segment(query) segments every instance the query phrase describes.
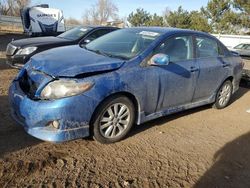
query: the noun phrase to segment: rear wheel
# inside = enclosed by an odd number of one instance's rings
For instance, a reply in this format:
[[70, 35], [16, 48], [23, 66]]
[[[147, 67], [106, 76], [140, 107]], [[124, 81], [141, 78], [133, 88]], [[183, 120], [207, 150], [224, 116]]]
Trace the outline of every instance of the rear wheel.
[[216, 100], [213, 106], [213, 107], [217, 109], [221, 109], [225, 108], [229, 104], [232, 94], [233, 89], [232, 82], [230, 80], [226, 80], [228, 81], [225, 81], [218, 91], [216, 98]]
[[134, 122], [135, 114], [134, 106], [133, 104], [127, 97], [123, 96], [117, 96], [114, 98], [109, 98], [100, 105], [97, 110], [93, 123], [93, 133], [94, 139], [102, 143], [111, 143], [116, 142], [124, 138], [127, 134], [131, 128]]

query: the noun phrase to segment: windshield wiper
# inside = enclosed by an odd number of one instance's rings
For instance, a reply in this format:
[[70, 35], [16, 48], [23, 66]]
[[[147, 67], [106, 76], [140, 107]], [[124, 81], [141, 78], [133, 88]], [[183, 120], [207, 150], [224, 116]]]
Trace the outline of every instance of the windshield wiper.
[[106, 53], [105, 52], [106, 56], [113, 58], [118, 58], [123, 60], [127, 60], [130, 59], [124, 56], [111, 54]]
[[82, 47], [87, 50], [98, 54], [104, 55], [106, 55], [99, 50], [96, 50], [90, 49], [85, 46]]
[[128, 60], [128, 58], [123, 56], [115, 55], [106, 53], [99, 50], [96, 50], [90, 49], [85, 46], [83, 48], [89, 51], [91, 51], [98, 54], [109, 57], [113, 58], [117, 58], [125, 60]]

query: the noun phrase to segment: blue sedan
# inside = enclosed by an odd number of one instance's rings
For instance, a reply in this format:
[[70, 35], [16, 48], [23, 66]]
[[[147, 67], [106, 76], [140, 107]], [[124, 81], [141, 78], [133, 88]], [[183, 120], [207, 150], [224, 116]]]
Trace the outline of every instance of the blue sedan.
[[13, 81], [9, 90], [9, 97], [11, 105], [11, 113], [15, 120], [19, 122], [30, 135], [46, 141], [59, 142], [86, 137], [91, 135], [98, 141], [102, 143], [110, 143], [118, 141], [124, 138], [134, 124], [141, 124], [147, 121], [163, 116], [207, 104], [211, 104], [218, 109], [222, 109], [228, 105], [231, 97], [238, 89], [243, 65], [240, 57], [227, 50], [225, 46], [213, 36], [200, 32], [170, 28], [158, 28], [130, 28], [118, 30], [99, 38], [83, 47], [77, 45], [52, 49], [33, 56]]

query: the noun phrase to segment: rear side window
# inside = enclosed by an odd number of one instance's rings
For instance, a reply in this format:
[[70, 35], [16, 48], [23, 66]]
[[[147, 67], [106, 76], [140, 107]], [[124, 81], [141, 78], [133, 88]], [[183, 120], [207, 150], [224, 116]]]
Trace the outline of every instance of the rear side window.
[[222, 45], [220, 44], [218, 44], [218, 52], [219, 56], [225, 56], [225, 51]]
[[215, 40], [203, 37], [196, 37], [196, 50], [197, 58], [217, 57], [224, 54], [223, 51], [223, 49], [219, 48], [218, 45], [217, 41], [215, 41]]
[[192, 36], [180, 36], [179, 37], [175, 37], [168, 39], [155, 49], [154, 54], [162, 53], [167, 55], [170, 57], [170, 61], [173, 62], [183, 61], [188, 60], [193, 58]]
[[250, 50], [250, 45], [249, 43], [245, 49]]

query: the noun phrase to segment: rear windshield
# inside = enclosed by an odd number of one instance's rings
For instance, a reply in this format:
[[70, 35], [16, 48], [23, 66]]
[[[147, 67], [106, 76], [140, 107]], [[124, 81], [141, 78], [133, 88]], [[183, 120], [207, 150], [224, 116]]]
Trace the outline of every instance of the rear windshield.
[[62, 38], [69, 40], [77, 40], [81, 38], [88, 32], [92, 29], [87, 27], [83, 27], [79, 26], [81, 27], [76, 27], [65, 32], [57, 36], [57, 37]]

